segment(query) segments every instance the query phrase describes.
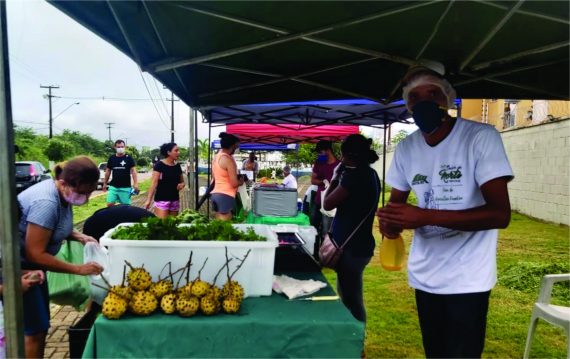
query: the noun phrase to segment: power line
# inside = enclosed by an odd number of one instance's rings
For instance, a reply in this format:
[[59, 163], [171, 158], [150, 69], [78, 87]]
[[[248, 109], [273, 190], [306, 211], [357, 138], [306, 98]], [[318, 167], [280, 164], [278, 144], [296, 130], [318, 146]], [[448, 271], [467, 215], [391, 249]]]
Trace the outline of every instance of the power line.
[[40, 85], [40, 88], [47, 88], [48, 92], [47, 96], [49, 101], [49, 139], [53, 138], [52, 133], [52, 127], [53, 123], [52, 112], [52, 89], [59, 89], [59, 86], [55, 86], [51, 85], [47, 86]]
[[[139, 72], [140, 74], [150, 99], [152, 100], [152, 96], [151, 94], [148, 86], [142, 72], [139, 67]], [[160, 120], [164, 126], [168, 129], [169, 129], [168, 125], [166, 124], [161, 115], [154, 101], [152, 101], [154, 107], [158, 115]]]
[[153, 77], [152, 77], [154, 85], [160, 98], [160, 101], [168, 117], [169, 112], [165, 102], [161, 95], [163, 95], [158, 86], [158, 84], [155, 78]]
[[130, 98], [108, 97], [104, 96], [90, 97], [83, 97], [61, 96], [53, 96], [56, 98], [66, 99], [77, 100], [89, 100], [110, 101], [154, 101], [159, 99], [149, 98]]
[[112, 142], [111, 131], [112, 125], [116, 124], [112, 122], [107, 122], [103, 124], [107, 125], [106, 126], [108, 130], [109, 134], [109, 141]]

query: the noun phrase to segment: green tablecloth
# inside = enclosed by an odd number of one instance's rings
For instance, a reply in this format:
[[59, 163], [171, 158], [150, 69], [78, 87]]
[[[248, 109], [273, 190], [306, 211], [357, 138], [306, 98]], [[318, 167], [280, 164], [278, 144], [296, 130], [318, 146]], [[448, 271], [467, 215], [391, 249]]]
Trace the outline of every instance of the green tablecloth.
[[270, 225], [283, 224], [296, 224], [302, 226], [306, 226], [310, 225], [310, 220], [308, 216], [302, 212], [298, 212], [297, 216], [291, 217], [284, 217], [262, 216], [254, 216], [253, 212], [249, 212], [246, 219], [246, 223], [251, 224], [266, 224]]
[[[359, 358], [363, 349], [364, 335], [364, 324], [355, 320], [340, 301], [290, 301], [281, 295], [273, 294], [272, 296], [245, 299], [239, 314], [235, 315], [222, 314], [210, 317], [200, 315], [190, 318], [184, 318], [174, 315], [154, 314], [148, 317], [127, 316], [119, 320], [108, 320], [101, 315], [95, 322], [90, 334], [82, 358], [109, 357], [134, 358], [162, 358], [185, 357], [222, 358], [320, 357]], [[330, 286], [314, 295], [329, 295], [334, 294]], [[325, 280], [321, 273], [312, 273], [309, 277], [321, 280]], [[295, 273], [290, 276], [302, 279], [309, 276]]]

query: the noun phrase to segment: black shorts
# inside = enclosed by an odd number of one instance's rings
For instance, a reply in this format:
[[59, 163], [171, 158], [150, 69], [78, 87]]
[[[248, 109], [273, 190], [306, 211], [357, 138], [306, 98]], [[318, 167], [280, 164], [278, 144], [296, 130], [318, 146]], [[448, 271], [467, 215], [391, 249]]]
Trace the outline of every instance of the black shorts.
[[226, 214], [234, 211], [236, 204], [235, 198], [225, 194], [219, 193], [211, 193], [211, 198], [213, 209], [216, 213]]

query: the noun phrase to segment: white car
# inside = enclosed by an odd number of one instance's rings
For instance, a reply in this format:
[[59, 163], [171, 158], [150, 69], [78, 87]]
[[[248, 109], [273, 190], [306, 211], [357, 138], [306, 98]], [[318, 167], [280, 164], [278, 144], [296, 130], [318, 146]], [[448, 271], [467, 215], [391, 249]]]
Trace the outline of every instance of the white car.
[[107, 163], [105, 162], [101, 162], [98, 167], [99, 169], [100, 175], [98, 183], [98, 187], [103, 187], [105, 176], [106, 169], [107, 167]]

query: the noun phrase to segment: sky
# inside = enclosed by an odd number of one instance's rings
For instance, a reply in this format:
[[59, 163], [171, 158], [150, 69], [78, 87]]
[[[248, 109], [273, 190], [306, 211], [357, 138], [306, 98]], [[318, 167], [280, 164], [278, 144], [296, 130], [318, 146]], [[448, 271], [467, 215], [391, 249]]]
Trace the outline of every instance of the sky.
[[[138, 65], [125, 55], [45, 1], [33, 0], [8, 0], [8, 32], [13, 111], [13, 121], [17, 126], [34, 128], [39, 134], [48, 134], [49, 116], [47, 90], [39, 87], [52, 85], [61, 87], [53, 90], [52, 95], [61, 97], [53, 99], [53, 131], [56, 135], [65, 129], [81, 131], [101, 140], [108, 140], [109, 134], [105, 123], [113, 123], [111, 130], [111, 139], [126, 138], [127, 145], [157, 147], [166, 142], [170, 142], [170, 101], [170, 92], [149, 74], [140, 72]], [[189, 107], [180, 101], [176, 101], [174, 109], [175, 125], [175, 142], [186, 148], [189, 143]], [[202, 124], [199, 116], [199, 138], [207, 138], [207, 125]], [[397, 125], [393, 130], [393, 134], [404, 128], [409, 132], [414, 130], [415, 126], [402, 127]], [[224, 128], [212, 129], [213, 139]], [[371, 136], [373, 131], [365, 130]]]

